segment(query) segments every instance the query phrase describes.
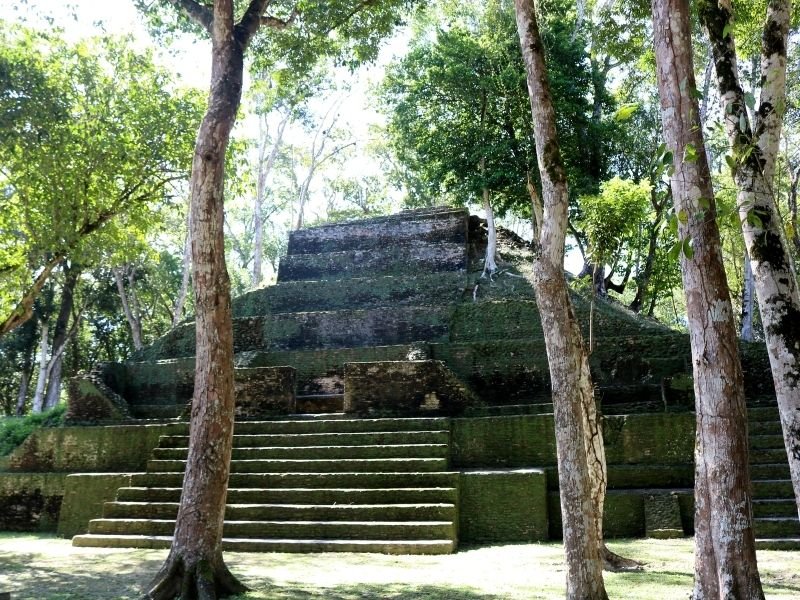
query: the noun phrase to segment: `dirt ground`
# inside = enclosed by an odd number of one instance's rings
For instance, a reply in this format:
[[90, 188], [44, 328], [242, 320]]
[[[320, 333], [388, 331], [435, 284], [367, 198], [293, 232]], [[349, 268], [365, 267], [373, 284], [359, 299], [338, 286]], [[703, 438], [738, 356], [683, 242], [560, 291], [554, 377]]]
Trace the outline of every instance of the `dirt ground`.
[[[519, 600], [564, 598], [564, 575], [562, 549], [558, 543], [495, 546], [466, 549], [449, 556], [392, 556], [372, 554], [274, 554], [226, 553], [227, 565], [253, 590], [239, 599], [243, 600]], [[11, 591], [13, 600], [113, 600], [141, 598], [144, 587], [166, 557], [166, 551], [72, 548], [70, 541], [46, 535], [22, 535], [0, 534], [0, 591]], [[686, 600], [692, 587], [692, 540], [666, 540], [637, 540], [613, 542], [609, 545], [619, 553], [648, 563], [642, 572], [605, 574], [610, 598], [653, 600]], [[800, 599], [800, 552], [759, 551], [759, 567], [769, 599]]]

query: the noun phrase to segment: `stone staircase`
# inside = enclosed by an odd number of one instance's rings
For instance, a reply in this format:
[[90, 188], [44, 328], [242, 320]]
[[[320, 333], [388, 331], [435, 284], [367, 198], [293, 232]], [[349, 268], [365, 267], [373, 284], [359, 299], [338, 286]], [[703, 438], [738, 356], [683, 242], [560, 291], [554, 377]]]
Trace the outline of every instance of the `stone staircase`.
[[[447, 418], [381, 419], [345, 419], [328, 417], [236, 423], [233, 453], [223, 534], [223, 548], [234, 551], [287, 552], [357, 551], [396, 554], [443, 554], [455, 551], [457, 544], [458, 473], [448, 471], [450, 431]], [[104, 518], [91, 521], [88, 534], [73, 537], [74, 546], [158, 548], [169, 548], [178, 508], [188, 443], [188, 435], [162, 436], [145, 473], [133, 476], [133, 487], [119, 489], [116, 501], [104, 504]]]
[[795, 550], [800, 549], [800, 522], [793, 492], [777, 408], [773, 407], [753, 407], [748, 410], [750, 446], [751, 476], [753, 488], [753, 499], [754, 525], [758, 549]]

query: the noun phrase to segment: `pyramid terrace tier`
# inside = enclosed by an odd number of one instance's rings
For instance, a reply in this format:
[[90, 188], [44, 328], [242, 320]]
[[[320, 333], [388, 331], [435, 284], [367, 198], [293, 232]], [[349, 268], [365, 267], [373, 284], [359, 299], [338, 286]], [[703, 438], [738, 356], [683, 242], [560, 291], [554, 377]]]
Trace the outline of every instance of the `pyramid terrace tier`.
[[291, 254], [281, 259], [278, 272], [278, 282], [304, 280], [335, 279], [388, 275], [409, 275], [421, 272], [440, 272], [455, 271], [466, 272], [468, 265], [467, 245], [463, 243], [414, 241], [408, 244], [396, 244], [370, 249], [349, 250], [312, 254]]
[[396, 246], [408, 242], [446, 242], [464, 245], [467, 241], [469, 216], [465, 209], [439, 208], [415, 211], [405, 211], [395, 215], [327, 225], [295, 231], [290, 234], [288, 248], [288, 255], [379, 249], [389, 246]]

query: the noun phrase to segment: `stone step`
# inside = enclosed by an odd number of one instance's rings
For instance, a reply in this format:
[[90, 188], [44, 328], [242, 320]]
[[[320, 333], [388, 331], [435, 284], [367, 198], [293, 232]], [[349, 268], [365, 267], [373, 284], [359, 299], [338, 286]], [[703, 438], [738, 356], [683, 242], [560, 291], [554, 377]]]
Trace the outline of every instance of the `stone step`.
[[[428, 540], [349, 540], [327, 539], [259, 539], [223, 538], [222, 545], [224, 551], [251, 552], [310, 553], [315, 552], [366, 552], [403, 555], [408, 554], [449, 554], [455, 551], [456, 545], [454, 539]], [[79, 547], [103, 547], [157, 549], [168, 549], [172, 542], [172, 536], [120, 535], [85, 534], [73, 537], [73, 545]]]
[[[454, 487], [398, 487], [390, 488], [229, 488], [227, 497], [230, 504], [257, 503], [330, 504], [386, 504], [392, 502], [409, 504], [416, 503], [454, 503], [458, 501], [458, 489]], [[178, 502], [182, 491], [180, 487], [157, 488], [153, 487], [127, 487], [118, 489], [117, 500], [121, 502]]]
[[748, 407], [747, 413], [749, 422], [772, 422], [779, 423], [780, 420], [779, 413], [777, 406], [756, 406], [754, 407]]
[[183, 416], [186, 410], [186, 406], [182, 404], [129, 404], [131, 416], [141, 419], [176, 419]]
[[[379, 458], [375, 459], [269, 459], [231, 460], [231, 474], [256, 473], [353, 473], [357, 472], [378, 473], [403, 472], [436, 472], [445, 470], [448, 462], [446, 458]], [[187, 461], [150, 459], [147, 466], [148, 473], [167, 472], [184, 473]]]
[[767, 449], [757, 448], [750, 450], [750, 461], [751, 465], [768, 463], [773, 464], [782, 462], [787, 460], [786, 452], [784, 448], [779, 448]]
[[759, 499], [753, 501], [753, 511], [755, 517], [796, 517], [798, 513], [797, 505], [794, 499]]
[[[455, 472], [390, 472], [384, 473], [352, 472], [348, 473], [232, 473], [229, 479], [229, 487], [236, 488], [280, 489], [293, 488], [376, 488], [457, 487], [459, 474]], [[131, 476], [131, 485], [137, 487], [182, 487], [183, 473], [140, 473]]]
[[784, 445], [783, 436], [779, 434], [775, 435], [751, 435], [749, 437], [750, 449], [784, 449]]
[[[450, 433], [446, 430], [420, 430], [416, 431], [385, 431], [363, 432], [327, 433], [269, 434], [235, 434], [233, 440], [233, 448], [268, 447], [278, 446], [289, 447], [342, 446], [397, 444], [445, 444], [449, 442]], [[161, 436], [158, 446], [163, 449], [170, 448], [187, 448], [189, 436]], [[237, 432], [241, 426], [238, 422], [235, 426]]]
[[749, 422], [748, 429], [750, 435], [782, 435], [782, 431], [780, 422], [776, 420], [770, 420], [768, 421], [753, 421]]
[[787, 479], [777, 479], [773, 480], [752, 480], [753, 490], [753, 499], [781, 499], [793, 497], [793, 490], [791, 480]]
[[785, 463], [776, 463], [772, 464], [768, 463], [762, 463], [752, 464], [750, 467], [751, 478], [755, 480], [765, 480], [788, 479], [790, 478], [790, 473], [788, 463], [784, 462]]
[[414, 431], [449, 430], [449, 422], [448, 418], [391, 418], [369, 419], [342, 419], [320, 420], [307, 419], [287, 420], [255, 421], [245, 421], [237, 422], [234, 427], [234, 435], [271, 434], [339, 433], [406, 431]]
[[468, 407], [465, 411], [463, 417], [469, 417], [500, 416], [508, 416], [532, 414], [550, 414], [554, 411], [552, 402], [540, 402], [538, 403], [503, 405], [472, 407]]
[[796, 516], [794, 517], [760, 517], [754, 518], [754, 530], [757, 537], [762, 538], [796, 537], [800, 536], [800, 522]]
[[800, 536], [795, 537], [777, 538], [756, 538], [756, 548], [759, 550], [778, 550], [783, 551], [800, 550]]
[[343, 411], [344, 401], [344, 394], [310, 394], [306, 395], [297, 395], [295, 401], [295, 409], [296, 413], [309, 414], [334, 413]]
[[[282, 520], [266, 521], [226, 521], [223, 526], [223, 536], [228, 537], [261, 538], [324, 539], [395, 540], [420, 539], [455, 539], [455, 525], [453, 521], [289, 521]], [[111, 534], [165, 536], [171, 536], [174, 530], [175, 521], [168, 519], [96, 519], [89, 522], [89, 534]]]
[[381, 248], [409, 243], [439, 241], [457, 242], [465, 244], [467, 240], [469, 215], [467, 210], [442, 207], [436, 210], [406, 211], [393, 215], [326, 225], [290, 232], [287, 251], [289, 255], [360, 249]]
[[[384, 444], [380, 445], [326, 446], [310, 446], [234, 447], [232, 460], [277, 459], [357, 459], [368, 458], [372, 459], [381, 458], [447, 458], [449, 454], [449, 446], [445, 444]], [[188, 454], [188, 448], [156, 448], [153, 452], [154, 459], [161, 460], [185, 460]]]
[[[451, 503], [326, 504], [239, 504], [228, 502], [225, 512], [225, 521], [420, 521], [452, 521], [456, 519], [455, 505]], [[115, 519], [176, 519], [180, 505], [176, 502], [106, 502], [103, 511], [104, 518]]]
[[311, 254], [292, 254], [281, 258], [278, 271], [278, 282], [305, 280], [336, 279], [386, 275], [413, 275], [420, 272], [465, 272], [468, 265], [467, 243], [459, 242], [432, 242], [420, 241], [411, 245], [376, 249], [360, 249], [326, 252]]
[[233, 317], [250, 317], [270, 314], [376, 308], [390, 306], [442, 306], [459, 302], [463, 299], [467, 283], [467, 276], [461, 272], [426, 273], [422, 272], [413, 275], [348, 278], [344, 283], [340, 280], [288, 281], [249, 292], [232, 300]]

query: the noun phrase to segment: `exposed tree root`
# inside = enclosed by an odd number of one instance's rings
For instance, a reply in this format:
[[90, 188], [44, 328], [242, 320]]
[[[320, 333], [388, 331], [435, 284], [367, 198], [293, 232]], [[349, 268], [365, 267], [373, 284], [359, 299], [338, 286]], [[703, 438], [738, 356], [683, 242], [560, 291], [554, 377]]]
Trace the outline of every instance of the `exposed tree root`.
[[187, 559], [178, 554], [171, 554], [149, 586], [149, 590], [144, 596], [142, 600], [173, 600], [179, 598], [183, 600], [215, 600], [242, 593], [249, 590], [227, 569], [221, 556], [212, 561], [206, 560], [199, 560], [191, 564], [187, 564]]
[[604, 543], [601, 551], [604, 565], [604, 570], [612, 572], [640, 571], [643, 570], [645, 563], [641, 562], [621, 556], [611, 551]]

